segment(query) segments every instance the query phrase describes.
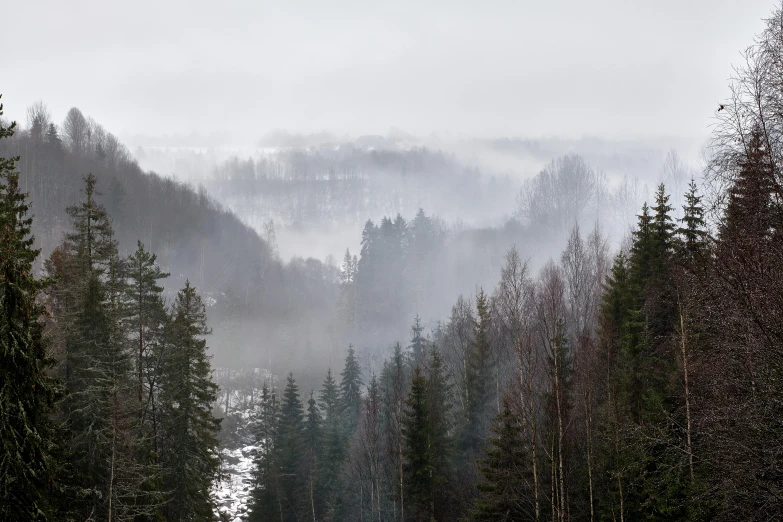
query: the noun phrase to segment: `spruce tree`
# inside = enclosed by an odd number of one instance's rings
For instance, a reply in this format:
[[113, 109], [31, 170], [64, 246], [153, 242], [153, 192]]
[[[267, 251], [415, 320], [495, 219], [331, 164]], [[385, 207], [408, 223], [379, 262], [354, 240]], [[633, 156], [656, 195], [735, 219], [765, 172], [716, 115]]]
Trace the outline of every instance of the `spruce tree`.
[[[54, 402], [59, 394], [59, 385], [45, 373], [52, 362], [48, 358], [40, 320], [44, 311], [36, 301], [37, 294], [46, 287], [49, 282], [34, 278], [32, 266], [40, 251], [33, 248], [34, 240], [31, 234], [32, 218], [28, 215], [29, 207], [26, 195], [19, 191], [19, 176], [15, 169], [16, 158], [0, 158], [0, 520], [45, 520], [50, 513], [48, 496], [52, 471], [53, 427], [50, 415]], [[15, 124], [4, 126], [0, 117], [0, 140], [13, 135]]]
[[411, 327], [411, 339], [409, 347], [411, 351], [412, 364], [415, 366], [420, 366], [424, 363], [426, 339], [423, 334], [424, 328], [421, 323], [420, 317], [417, 314]]
[[280, 469], [280, 501], [282, 505], [282, 520], [287, 521], [294, 521], [303, 517], [306, 511], [304, 482], [301, 476], [301, 467], [304, 445], [304, 412], [297, 385], [291, 372], [289, 373], [281, 402], [279, 422], [279, 450], [278, 454]]
[[211, 379], [211, 367], [204, 335], [210, 334], [204, 304], [190, 283], [186, 282], [185, 287], [179, 291], [174, 307], [167, 348], [167, 357], [161, 377], [161, 403], [163, 410], [164, 435], [161, 458], [164, 470], [165, 516], [170, 520], [208, 520], [212, 515], [213, 505], [210, 490], [218, 471], [217, 435], [221, 421], [212, 417], [212, 405], [217, 397], [217, 386]]
[[683, 205], [683, 216], [680, 220], [680, 225], [676, 231], [681, 240], [681, 247], [682, 255], [688, 260], [693, 260], [702, 253], [706, 247], [708, 235], [706, 229], [706, 223], [704, 219], [704, 209], [701, 202], [702, 196], [698, 195], [697, 187], [693, 178], [689, 182], [688, 190], [685, 195], [685, 205]]
[[427, 402], [427, 380], [420, 368], [416, 366], [414, 373], [409, 394], [405, 402], [405, 408], [402, 420], [402, 429], [404, 464], [403, 463], [406, 491], [406, 508], [410, 518], [414, 520], [426, 520], [430, 518], [434, 481], [434, 472], [430, 442], [429, 408]]
[[488, 298], [481, 288], [476, 297], [476, 318], [473, 322], [473, 340], [468, 357], [467, 386], [467, 394], [468, 400], [463, 438], [463, 450], [467, 452], [469, 460], [477, 457], [486, 434], [487, 427], [495, 401], [494, 374], [492, 364], [492, 356], [490, 338], [491, 317]]
[[340, 412], [343, 419], [344, 433], [346, 437], [352, 436], [356, 429], [362, 406], [361, 389], [363, 383], [361, 379], [361, 373], [353, 346], [349, 345], [348, 353], [345, 360], [345, 365], [341, 374], [339, 404]]
[[74, 486], [81, 489], [84, 506], [74, 508], [85, 516], [92, 512], [97, 517], [118, 519], [150, 515], [154, 509], [155, 500], [142, 491], [150, 479], [151, 470], [138, 462], [138, 448], [142, 440], [138, 428], [138, 408], [127, 398], [133, 396], [132, 363], [123, 320], [127, 312], [125, 266], [119, 256], [110, 219], [104, 207], [96, 201], [95, 177], [89, 174], [85, 179], [85, 198], [81, 204], [68, 208], [74, 232], [66, 234], [66, 240], [62, 248], [62, 262], [56, 263], [58, 280], [54, 292], [62, 301], [55, 318], [66, 325], [64, 333], [67, 396], [63, 404], [74, 473], [78, 478]]
[[524, 434], [524, 428], [521, 424], [519, 415], [512, 409], [510, 396], [504, 396], [501, 403], [501, 409], [490, 428], [491, 433], [486, 442], [485, 456], [481, 461], [479, 467], [482, 477], [477, 486], [479, 492], [469, 518], [474, 521], [499, 522], [526, 521], [535, 519], [535, 508], [532, 489], [533, 478], [529, 466], [529, 457], [526, 450], [527, 443]]
[[142, 243], [138, 240], [136, 252], [127, 259], [127, 271], [130, 282], [127, 288], [129, 307], [127, 319], [129, 328], [134, 346], [139, 410], [142, 421], [155, 420], [145, 418], [154, 414], [156, 395], [155, 391], [157, 374], [160, 366], [163, 348], [164, 330], [168, 319], [162, 296], [163, 289], [157, 282], [170, 274], [163, 272], [156, 263], [156, 255], [147, 251]]
[[306, 480], [307, 498], [308, 518], [315, 520], [320, 519], [323, 512], [322, 497], [318, 480], [322, 442], [322, 419], [313, 392], [311, 391], [308, 404], [303, 436], [304, 443], [303, 474]]
[[342, 432], [339, 409], [339, 388], [329, 368], [319, 393], [319, 406], [323, 413], [322, 432], [323, 449], [318, 476], [319, 489], [322, 493], [325, 505], [324, 509], [328, 511], [334, 508], [335, 502], [335, 489], [336, 483], [334, 478], [339, 472], [344, 453]]
[[262, 389], [261, 400], [261, 408], [256, 435], [257, 452], [254, 464], [254, 483], [250, 498], [250, 511], [249, 520], [253, 522], [261, 522], [269, 520], [279, 520], [282, 516], [282, 504], [280, 500], [279, 481], [279, 464], [278, 451], [279, 433], [278, 429], [279, 413], [279, 404], [277, 400], [275, 391], [270, 389], [265, 382]]
[[454, 453], [454, 444], [452, 438], [451, 389], [449, 385], [443, 360], [438, 349], [433, 347], [429, 361], [429, 365], [427, 373], [427, 382], [428, 444], [429, 448], [432, 474], [432, 487], [430, 501], [430, 516], [432, 520], [446, 520], [454, 517], [454, 499], [452, 494], [453, 482], [453, 475], [452, 464]]

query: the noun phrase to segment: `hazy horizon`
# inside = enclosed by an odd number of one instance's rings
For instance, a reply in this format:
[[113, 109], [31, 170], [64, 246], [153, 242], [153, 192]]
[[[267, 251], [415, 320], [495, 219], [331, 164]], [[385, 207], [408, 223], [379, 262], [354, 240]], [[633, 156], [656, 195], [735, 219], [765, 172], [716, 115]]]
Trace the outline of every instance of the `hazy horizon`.
[[13, 50], [3, 65], [15, 73], [5, 78], [3, 96], [9, 107], [6, 117], [24, 121], [24, 108], [41, 99], [59, 123], [73, 105], [131, 144], [135, 137], [160, 139], [195, 136], [209, 145], [250, 146], [269, 133], [282, 128], [295, 133], [330, 132], [339, 135], [385, 134], [395, 128], [424, 138], [434, 135], [448, 139], [557, 136], [566, 138], [643, 139], [673, 136], [705, 140], [718, 101], [727, 97], [726, 81], [741, 58], [739, 52], [763, 26], [769, 2], [705, 1], [632, 8], [621, 2], [543, 4], [491, 2], [478, 12], [468, 2], [414, 6], [404, 2], [380, 8], [350, 1], [328, 6], [313, 2], [298, 2], [281, 6], [263, 2], [236, 2], [216, 12], [196, 3], [140, 4], [126, 11], [91, 0], [71, 3], [41, 2], [14, 6], [8, 18], [37, 19], [35, 36], [23, 24], [11, 24], [0, 36], [2, 47]]

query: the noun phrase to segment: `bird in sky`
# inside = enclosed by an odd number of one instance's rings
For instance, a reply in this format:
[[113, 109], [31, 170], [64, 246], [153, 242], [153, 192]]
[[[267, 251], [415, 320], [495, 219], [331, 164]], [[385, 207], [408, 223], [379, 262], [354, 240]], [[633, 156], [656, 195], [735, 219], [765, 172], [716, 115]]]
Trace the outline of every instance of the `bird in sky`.
[[725, 105], [723, 104], [719, 104], [719, 109], [718, 107], [717, 112], [721, 112], [720, 111], [725, 109]]

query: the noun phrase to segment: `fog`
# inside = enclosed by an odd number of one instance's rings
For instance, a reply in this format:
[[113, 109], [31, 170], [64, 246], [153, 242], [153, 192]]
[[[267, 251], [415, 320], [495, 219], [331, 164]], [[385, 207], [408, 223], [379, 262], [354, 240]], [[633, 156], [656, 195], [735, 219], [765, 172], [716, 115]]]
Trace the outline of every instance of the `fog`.
[[[236, 1], [219, 8], [205, 1], [137, 2], [132, 8], [104, 2], [79, 0], [65, 4], [57, 1], [6, 2], [0, 44], [5, 51], [2, 76], [9, 117], [22, 120], [24, 107], [42, 98], [57, 115], [74, 105], [83, 109], [126, 141], [133, 136], [166, 137], [171, 141], [196, 141], [250, 145], [271, 131], [383, 134], [394, 126], [419, 136], [494, 137], [507, 135], [623, 138], [646, 138], [667, 135], [705, 138], [708, 120], [720, 99], [734, 59], [752, 38], [769, 9], [769, 2], [729, 0], [631, 4], [617, 0], [544, 2], [514, 1], [468, 2], [397, 2], [381, 5], [355, 1], [319, 2]], [[34, 30], [13, 20], [35, 20]]]
[[[272, 2], [267, 0], [134, 2], [1, 0], [0, 48], [0, 189], [3, 238], [20, 261], [4, 278], [23, 277], [25, 339], [53, 358], [39, 367], [65, 382], [67, 402], [88, 399], [112, 375], [112, 404], [90, 416], [113, 418], [107, 492], [95, 487], [78, 518], [137, 521], [166, 511], [171, 519], [253, 520], [266, 516], [246, 499], [251, 481], [256, 494], [276, 494], [281, 520], [284, 508], [277, 482], [310, 471], [285, 502], [314, 520], [364, 520], [368, 484], [370, 519], [384, 510], [403, 520], [435, 520], [436, 488], [452, 491], [437, 520], [463, 519], [477, 505], [489, 425], [502, 410], [515, 419], [494, 432], [501, 439], [516, 430], [530, 434], [507, 445], [531, 455], [536, 520], [540, 518], [538, 465], [548, 466], [552, 520], [571, 518], [569, 482], [589, 480], [589, 513], [593, 520], [593, 472], [602, 495], [596, 520], [615, 516], [614, 498], [620, 498], [620, 519], [644, 518], [622, 504], [650, 504], [622, 491], [636, 460], [682, 471], [688, 455], [690, 479], [657, 495], [707, 495], [711, 461], [691, 449], [690, 381], [703, 388], [694, 404], [710, 403], [709, 349], [724, 345], [726, 361], [735, 355], [715, 316], [746, 317], [729, 284], [702, 269], [715, 258], [732, 267], [737, 253], [766, 251], [758, 266], [776, 266], [780, 251], [757, 249], [780, 240], [779, 221], [754, 219], [780, 209], [781, 115], [781, 23], [768, 20], [770, 0], [627, 0], [363, 2], [353, 0]], [[170, 501], [182, 479], [138, 477], [138, 489], [163, 487], [122, 507], [151, 509], [124, 518], [113, 513], [115, 451], [150, 455], [150, 469], [179, 457], [178, 432], [202, 435], [203, 451], [186, 451], [205, 463], [200, 515], [184, 515], [190, 500]], [[426, 443], [428, 459], [440, 451], [446, 464], [411, 472], [413, 448], [402, 449], [417, 406], [432, 420], [412, 444]], [[621, 455], [628, 434], [639, 437], [629, 448], [671, 444], [676, 452]], [[200, 400], [201, 429], [165, 420], [190, 413], [190, 397]], [[772, 285], [763, 269], [747, 290], [754, 303]], [[339, 380], [339, 401], [326, 404], [327, 370]], [[430, 493], [409, 492], [409, 475], [429, 478]], [[234, 496], [218, 511], [215, 491], [228, 483]], [[118, 425], [144, 447], [116, 444]], [[309, 454], [299, 462], [306, 404]], [[574, 459], [584, 445], [587, 460], [564, 470], [563, 459]], [[677, 498], [658, 510], [700, 508]], [[688, 362], [694, 353], [700, 375], [689, 381]], [[651, 418], [666, 436], [643, 431]], [[658, 483], [638, 488], [653, 499]], [[585, 499], [573, 516], [586, 519]], [[661, 409], [647, 418], [635, 408]], [[454, 470], [460, 479], [434, 481]], [[646, 481], [661, 470], [639, 472]]]
[[[37, 19], [34, 35], [21, 24], [7, 24], [0, 36], [2, 48], [15, 50], [4, 59], [3, 92], [10, 118], [26, 122], [25, 106], [42, 99], [57, 123], [73, 105], [119, 137], [141, 168], [198, 188], [256, 232], [283, 266], [313, 258], [311, 269], [329, 275], [327, 308], [295, 317], [248, 308], [246, 335], [252, 340], [263, 330], [281, 332], [267, 352], [282, 352], [294, 364], [298, 354], [333, 352], [336, 344], [352, 342], [370, 353], [381, 353], [396, 341], [406, 342], [408, 326], [417, 312], [430, 326], [445, 318], [457, 296], [495, 285], [503, 253], [515, 243], [536, 267], [560, 251], [572, 222], [542, 236], [533, 221], [522, 225], [518, 198], [523, 187], [555, 158], [578, 154], [602, 186], [580, 220], [585, 231], [599, 222], [612, 245], [618, 246], [633, 223], [639, 205], [666, 176], [664, 164], [671, 150], [680, 160], [676, 190], [701, 168], [701, 148], [737, 52], [756, 30], [768, 7], [766, 2], [673, 2], [646, 7], [608, 1], [577, 3], [489, 2], [480, 9], [472, 2], [396, 3], [382, 7], [356, 2], [234, 2], [216, 10], [212, 4], [188, 2], [140, 3], [128, 10], [99, 2], [14, 4], [6, 18]], [[445, 241], [435, 259], [443, 263], [425, 298], [406, 303], [394, 325], [358, 335], [333, 334], [327, 343], [317, 327], [301, 329], [302, 322], [336, 330], [340, 266], [346, 249], [359, 256], [365, 222], [400, 215], [410, 223], [420, 207], [436, 223]], [[218, 307], [229, 286], [241, 289], [242, 269], [227, 268], [235, 254], [212, 249], [201, 239], [201, 262], [166, 267], [179, 276], [201, 282]], [[219, 364], [261, 365], [257, 345], [241, 341], [228, 348], [215, 317], [216, 330], [212, 345]], [[204, 274], [204, 249], [214, 256], [215, 274]], [[155, 245], [155, 231], [148, 225], [143, 235]]]

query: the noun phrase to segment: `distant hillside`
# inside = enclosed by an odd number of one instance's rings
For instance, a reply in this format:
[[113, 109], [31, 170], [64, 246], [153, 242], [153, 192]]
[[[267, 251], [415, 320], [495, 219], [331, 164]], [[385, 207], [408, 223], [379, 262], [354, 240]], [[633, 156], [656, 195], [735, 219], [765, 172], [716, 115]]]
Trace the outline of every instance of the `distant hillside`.
[[33, 120], [29, 127], [16, 134], [2, 152], [19, 155], [22, 186], [32, 196], [35, 236], [46, 257], [60, 242], [69, 225], [65, 208], [80, 201], [84, 175], [91, 173], [97, 177], [100, 199], [111, 215], [121, 250], [135, 249], [136, 241], [141, 239], [149, 249], [158, 254], [159, 262], [173, 274], [169, 283], [179, 285], [181, 279], [188, 278], [204, 292], [222, 291], [229, 286], [257, 291], [261, 288], [263, 276], [275, 262], [271, 249], [258, 235], [201, 190], [142, 170], [121, 143], [98, 124], [85, 118], [78, 109], [72, 109], [61, 127], [54, 126], [43, 113]]

